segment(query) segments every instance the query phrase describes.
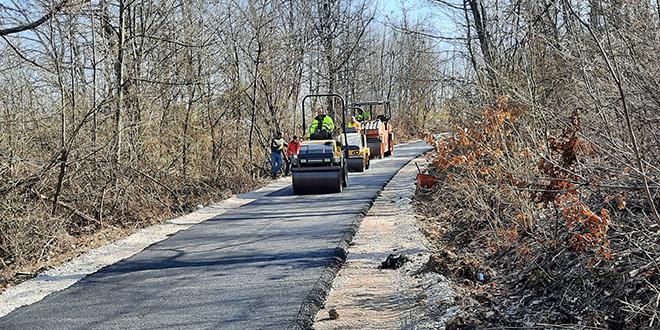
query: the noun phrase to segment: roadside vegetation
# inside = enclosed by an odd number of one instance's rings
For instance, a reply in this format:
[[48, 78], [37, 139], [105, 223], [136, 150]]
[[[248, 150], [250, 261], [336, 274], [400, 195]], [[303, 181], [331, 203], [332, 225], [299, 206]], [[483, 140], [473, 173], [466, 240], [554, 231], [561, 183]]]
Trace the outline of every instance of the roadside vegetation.
[[[660, 325], [660, 275], [658, 245], [660, 237], [660, 135], [659, 22], [658, 3], [599, 1], [551, 1], [502, 3], [498, 1], [466, 1], [470, 5], [457, 10], [456, 21], [462, 19], [465, 36], [478, 35], [464, 46], [474, 70], [467, 88], [445, 103], [445, 110], [451, 114], [447, 134], [435, 130], [422, 134], [434, 147], [428, 170], [438, 181], [431, 189], [421, 189], [416, 196], [417, 211], [425, 232], [439, 251], [428, 261], [427, 268], [449, 277], [461, 297], [455, 303], [461, 310], [447, 324], [447, 329], [657, 329]], [[441, 306], [437, 313], [442, 314], [453, 306]]]

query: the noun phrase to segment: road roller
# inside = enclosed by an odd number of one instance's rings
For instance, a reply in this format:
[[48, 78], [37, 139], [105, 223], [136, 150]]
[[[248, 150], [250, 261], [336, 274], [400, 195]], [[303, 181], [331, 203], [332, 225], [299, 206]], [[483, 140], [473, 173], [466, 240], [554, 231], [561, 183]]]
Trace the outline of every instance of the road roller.
[[358, 172], [363, 172], [370, 167], [370, 150], [367, 145], [366, 136], [354, 128], [348, 127], [347, 131], [348, 163], [348, 167], [349, 171]]
[[[345, 114], [345, 101], [341, 95], [333, 93], [327, 94], [315, 94], [307, 95], [302, 99], [303, 127], [307, 129], [305, 118], [305, 101], [310, 98], [328, 98], [330, 102], [332, 113], [327, 114], [333, 118], [335, 114], [333, 100], [340, 99], [342, 122], [341, 130], [335, 129], [333, 133], [316, 128], [314, 132], [307, 135], [302, 142], [300, 152], [292, 158], [292, 182], [294, 194], [338, 193], [348, 185], [348, 147], [344, 148], [347, 138], [345, 129], [346, 125]], [[343, 136], [339, 136], [339, 131], [343, 132]]]
[[354, 103], [354, 107], [368, 107], [368, 111], [372, 117], [362, 122], [362, 128], [367, 138], [367, 143], [370, 150], [370, 154], [372, 158], [377, 158], [381, 159], [385, 156], [389, 156], [393, 153], [394, 141], [394, 136], [393, 127], [391, 121], [391, 109], [389, 101], [365, 101]]

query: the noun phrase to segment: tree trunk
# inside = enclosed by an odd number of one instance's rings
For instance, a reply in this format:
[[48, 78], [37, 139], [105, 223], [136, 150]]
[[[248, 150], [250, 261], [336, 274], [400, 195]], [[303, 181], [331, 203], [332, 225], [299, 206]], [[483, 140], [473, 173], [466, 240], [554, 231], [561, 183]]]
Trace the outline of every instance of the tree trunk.
[[484, 61], [487, 74], [490, 82], [489, 87], [494, 94], [498, 94], [496, 90], [498, 87], [496, 73], [495, 71], [494, 52], [490, 35], [487, 25], [488, 20], [486, 11], [482, 4], [481, 0], [467, 0], [469, 4], [478, 38]]
[[115, 153], [114, 157], [115, 165], [117, 165], [121, 158], [123, 121], [124, 93], [124, 56], [125, 34], [125, 15], [126, 9], [124, 0], [119, 0], [119, 18], [117, 54], [115, 69], [117, 87], [117, 98], [115, 107]]
[[90, 14], [89, 17], [91, 24], [91, 30], [90, 28], [91, 37], [92, 59], [91, 57], [92, 75], [91, 108], [93, 112], [92, 135], [92, 141], [93, 145], [96, 145], [98, 130], [98, 118], [97, 114], [98, 112], [96, 108], [97, 106], [96, 101], [97, 103], [97, 70], [96, 47], [96, 35], [94, 25], [94, 13], [91, 9], [93, 8], [90, 1], [89, 7], [90, 6], [89, 10]]
[[186, 116], [184, 122], [183, 136], [182, 159], [182, 174], [184, 178], [187, 178], [187, 165], [189, 161], [188, 158], [189, 141], [188, 132], [190, 125], [190, 119], [192, 111], [194, 101], [195, 93], [195, 87], [193, 86], [188, 88], [189, 89], [188, 96], [188, 101], [186, 105]]
[[255, 126], [257, 107], [257, 93], [259, 72], [260, 60], [261, 60], [262, 46], [258, 39], [260, 35], [256, 35], [258, 47], [256, 56], [253, 80], [253, 87], [251, 100], [252, 106], [250, 127], [248, 144], [249, 148], [250, 156], [250, 164], [254, 164], [253, 151], [253, 143]]

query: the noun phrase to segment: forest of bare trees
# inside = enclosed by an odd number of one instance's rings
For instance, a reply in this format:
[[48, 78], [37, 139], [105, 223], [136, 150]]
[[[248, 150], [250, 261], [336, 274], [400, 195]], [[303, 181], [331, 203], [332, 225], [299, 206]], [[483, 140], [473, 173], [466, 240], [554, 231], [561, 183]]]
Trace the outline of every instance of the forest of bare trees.
[[[403, 22], [384, 17], [379, 3], [369, 0], [281, 0], [205, 0], [38, 0], [0, 2], [0, 157], [0, 281], [4, 286], [18, 271], [34, 273], [53, 262], [70, 258], [78, 251], [139, 228], [250, 189], [264, 183], [269, 163], [268, 140], [280, 129], [287, 137], [303, 132], [299, 101], [306, 93], [338, 92], [351, 101], [388, 99], [393, 102], [399, 137], [413, 136], [436, 115], [437, 91], [430, 83], [439, 73], [434, 62], [440, 60], [426, 39], [412, 32], [423, 24], [411, 18]], [[408, 29], [394, 29], [397, 25], [408, 25]]]

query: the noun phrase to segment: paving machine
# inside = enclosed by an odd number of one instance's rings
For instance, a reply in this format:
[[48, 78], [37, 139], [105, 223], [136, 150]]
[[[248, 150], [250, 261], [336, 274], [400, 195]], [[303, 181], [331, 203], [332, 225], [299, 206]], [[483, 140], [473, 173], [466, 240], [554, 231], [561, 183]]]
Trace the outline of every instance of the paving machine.
[[348, 182], [348, 148], [341, 148], [346, 145], [347, 138], [346, 134], [345, 105], [344, 99], [340, 94], [332, 93], [328, 94], [316, 94], [306, 95], [302, 101], [303, 125], [304, 129], [308, 129], [305, 119], [305, 101], [310, 98], [326, 97], [332, 99], [339, 99], [341, 104], [343, 138], [334, 138], [333, 133], [316, 128], [314, 133], [306, 136], [302, 142], [299, 154], [292, 158], [292, 174], [293, 190], [296, 194], [341, 192]]
[[[348, 153], [348, 167], [349, 171], [358, 172], [363, 172], [370, 167], [370, 150], [367, 143], [367, 139], [362, 128], [350, 127], [350, 126], [346, 128], [346, 133]], [[362, 108], [358, 107], [350, 107], [345, 109], [348, 111]]]
[[356, 102], [353, 107], [358, 107], [367, 108], [372, 117], [362, 122], [362, 128], [366, 134], [368, 146], [370, 150], [371, 157], [381, 159], [385, 156], [389, 156], [393, 153], [394, 141], [394, 136], [393, 127], [391, 121], [391, 109], [389, 101], [367, 101], [363, 102]]

